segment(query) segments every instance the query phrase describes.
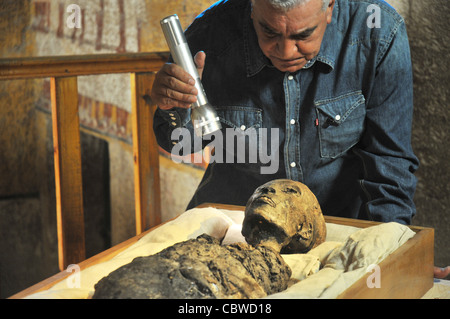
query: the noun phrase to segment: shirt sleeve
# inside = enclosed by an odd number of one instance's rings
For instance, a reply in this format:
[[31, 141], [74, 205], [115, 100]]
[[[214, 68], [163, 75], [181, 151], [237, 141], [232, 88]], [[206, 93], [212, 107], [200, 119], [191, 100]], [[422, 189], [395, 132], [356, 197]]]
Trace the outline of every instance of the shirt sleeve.
[[366, 130], [355, 152], [363, 162], [364, 172], [360, 185], [366, 197], [366, 204], [365, 208], [369, 218], [373, 220], [387, 222], [394, 221], [404, 224], [409, 224], [416, 211], [413, 199], [417, 181], [414, 174], [418, 167], [418, 160], [413, 152], [411, 142], [413, 107], [413, 86], [412, 69], [409, 44], [403, 19], [392, 34], [392, 41], [380, 42], [376, 73], [372, 90], [367, 102]]
[[158, 107], [154, 115], [153, 128], [154, 132], [158, 143], [165, 151], [170, 152], [175, 144], [179, 141], [177, 140], [172, 140], [172, 134], [175, 129], [180, 128], [184, 128], [188, 130], [190, 135], [193, 136], [193, 128], [190, 121], [190, 109], [174, 108], [167, 110], [163, 110]]

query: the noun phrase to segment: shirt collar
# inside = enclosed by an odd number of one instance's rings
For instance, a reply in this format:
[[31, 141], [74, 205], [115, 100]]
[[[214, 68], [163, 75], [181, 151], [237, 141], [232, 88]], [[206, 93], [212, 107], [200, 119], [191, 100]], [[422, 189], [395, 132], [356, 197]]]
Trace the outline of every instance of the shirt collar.
[[[273, 67], [269, 59], [261, 51], [251, 17], [251, 0], [246, 9], [244, 19], [244, 48], [247, 76], [250, 77], [255, 75], [261, 71], [265, 67]], [[332, 21], [327, 27], [323, 38], [321, 48], [318, 55], [308, 62], [302, 69], [307, 69], [313, 66], [316, 62], [320, 62], [324, 64], [328, 67], [328, 71], [334, 70], [335, 61], [338, 51], [337, 46], [333, 45], [333, 40], [334, 34], [337, 30], [336, 26], [339, 8], [338, 7], [338, 0], [335, 4]]]

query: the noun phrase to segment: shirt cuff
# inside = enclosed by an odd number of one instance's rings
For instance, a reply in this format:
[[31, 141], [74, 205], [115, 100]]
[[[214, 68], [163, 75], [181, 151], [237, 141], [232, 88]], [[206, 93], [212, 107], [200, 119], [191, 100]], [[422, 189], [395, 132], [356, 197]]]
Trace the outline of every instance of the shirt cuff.
[[187, 124], [190, 120], [190, 108], [188, 109], [177, 108], [173, 108], [168, 110], [159, 109], [161, 115], [163, 119], [167, 121], [171, 128], [174, 129], [180, 127], [186, 127]]

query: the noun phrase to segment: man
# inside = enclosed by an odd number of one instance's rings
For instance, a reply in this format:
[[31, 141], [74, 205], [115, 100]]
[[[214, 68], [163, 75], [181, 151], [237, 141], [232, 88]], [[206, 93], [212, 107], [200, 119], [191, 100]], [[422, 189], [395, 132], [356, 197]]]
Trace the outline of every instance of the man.
[[[272, 174], [261, 174], [262, 162], [231, 163], [227, 162], [211, 163], [189, 206], [193, 207], [204, 202], [214, 202], [244, 205], [254, 190], [267, 181], [284, 178], [301, 181], [308, 186], [317, 197], [324, 215], [330, 215], [388, 222], [393, 221], [409, 224], [415, 213], [413, 199], [416, 183], [414, 174], [419, 164], [410, 145], [413, 103], [412, 74], [409, 46], [404, 21], [388, 3], [378, 0], [230, 0], [218, 2], [203, 13], [189, 26], [186, 35], [191, 51], [197, 53], [195, 59], [208, 98], [219, 114], [225, 135], [227, 128], [246, 130], [253, 128], [277, 129], [279, 168]], [[171, 140], [171, 131], [180, 127], [193, 128], [189, 116], [189, 106], [195, 101], [197, 93], [192, 77], [176, 65], [167, 63], [158, 74], [152, 92], [152, 99], [159, 107], [155, 115], [154, 128], [159, 144], [170, 153], [176, 141]]]

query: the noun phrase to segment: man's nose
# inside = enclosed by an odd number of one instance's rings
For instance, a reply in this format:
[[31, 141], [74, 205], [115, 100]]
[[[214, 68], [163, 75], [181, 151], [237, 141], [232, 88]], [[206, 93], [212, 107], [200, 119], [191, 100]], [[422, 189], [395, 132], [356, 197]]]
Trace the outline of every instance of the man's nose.
[[287, 60], [292, 59], [296, 52], [298, 52], [298, 48], [296, 42], [296, 41], [288, 39], [281, 39], [278, 43], [278, 49], [280, 56], [280, 58], [285, 59]]

